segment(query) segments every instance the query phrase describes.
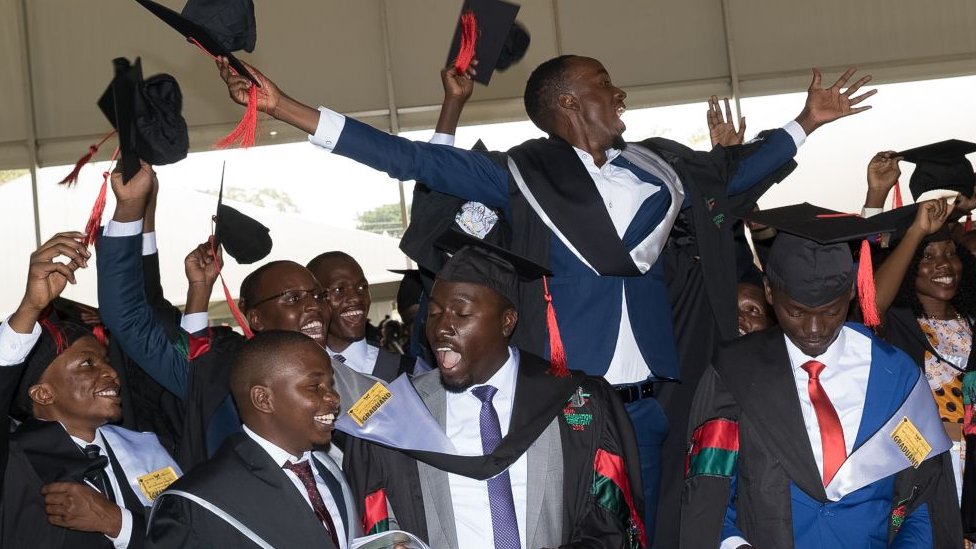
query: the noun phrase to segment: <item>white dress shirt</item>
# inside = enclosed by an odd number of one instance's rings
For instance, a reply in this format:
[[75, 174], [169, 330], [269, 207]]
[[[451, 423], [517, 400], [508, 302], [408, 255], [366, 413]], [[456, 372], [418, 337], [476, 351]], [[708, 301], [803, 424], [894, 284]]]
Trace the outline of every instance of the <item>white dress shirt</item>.
[[338, 354], [344, 358], [344, 363], [357, 372], [368, 375], [372, 375], [379, 352], [379, 348], [375, 346], [368, 344], [364, 338], [351, 343], [344, 351], [336, 352], [326, 346], [326, 351], [331, 358]]
[[[309, 451], [304, 452], [302, 456], [295, 456], [259, 435], [244, 425], [243, 432], [266, 451], [274, 462], [281, 467], [286, 463], [298, 463], [309, 460], [317, 488], [337, 530], [336, 535], [340, 545], [339, 549], [346, 549], [348, 544], [348, 537], [345, 531], [340, 512], [331, 492], [319, 473], [318, 468], [314, 462], [314, 458]], [[282, 467], [283, 471], [308, 504], [311, 510], [312, 505], [304, 485], [294, 472]]]
[[[619, 155], [620, 151], [613, 149], [607, 150], [607, 163], [597, 168], [590, 154], [574, 148], [585, 166], [604, 202], [618, 235], [622, 237], [644, 200], [660, 190], [659, 186], [646, 184], [628, 169], [610, 164], [610, 160]], [[604, 378], [612, 384], [636, 383], [646, 380], [652, 371], [640, 352], [634, 336], [626, 306], [626, 297], [622, 294], [623, 306], [614, 355]], [[345, 116], [324, 107], [319, 107], [320, 115], [315, 134], [309, 136], [310, 142], [329, 151], [333, 150], [344, 128]], [[801, 126], [795, 121], [790, 121], [783, 128], [792, 138], [798, 149], [805, 141], [806, 135]]]
[[[123, 495], [113, 468], [111, 461], [110, 459], [105, 469], [106, 475], [111, 486], [116, 504], [121, 508], [122, 522], [120, 532], [118, 536], [114, 537], [106, 535], [107, 538], [111, 540], [116, 549], [124, 549], [128, 547], [132, 532], [133, 524], [133, 520], [131, 512], [124, 507], [124, 502]], [[80, 448], [82, 452], [87, 445], [95, 445], [99, 447], [101, 456], [108, 458], [108, 454], [106, 450], [106, 444], [100, 432], [96, 429], [94, 441], [86, 441], [77, 437], [71, 436], [71, 438]], [[88, 485], [97, 490], [100, 488], [89, 482]]]
[[[458, 546], [462, 548], [486, 547], [492, 544], [493, 534], [487, 482], [449, 473], [448, 477], [455, 522]], [[480, 430], [480, 414], [482, 403], [472, 392], [473, 386], [461, 393], [447, 393], [446, 433], [461, 455], [484, 455]], [[497, 388], [492, 403], [498, 416], [503, 438], [507, 435], [512, 414], [518, 369], [517, 355], [510, 348], [508, 361], [483, 385], [491, 385]], [[523, 454], [508, 470], [511, 483], [521, 547], [526, 548], [527, 466], [527, 455]]]
[[[863, 412], [871, 366], [872, 343], [868, 337], [845, 326], [833, 344], [819, 357], [808, 357], [784, 335], [806, 431], [821, 479], [823, 475], [823, 453], [820, 427], [809, 394], [808, 385], [809, 375], [802, 367], [807, 361], [816, 360], [826, 365], [819, 375], [821, 384], [837, 413], [843, 430], [846, 451], [849, 456], [857, 436]], [[739, 537], [732, 537], [723, 541], [720, 549], [733, 549], [748, 542]]]

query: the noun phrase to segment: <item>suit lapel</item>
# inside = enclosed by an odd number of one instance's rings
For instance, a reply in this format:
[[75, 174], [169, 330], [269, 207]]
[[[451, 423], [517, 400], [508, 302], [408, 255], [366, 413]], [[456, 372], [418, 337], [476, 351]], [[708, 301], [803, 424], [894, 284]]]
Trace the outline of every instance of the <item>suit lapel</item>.
[[[561, 238], [566, 245], [584, 258], [591, 267], [601, 274], [621, 276], [636, 276], [641, 274], [630, 257], [615, 229], [613, 223], [593, 180], [571, 145], [559, 138], [532, 140], [512, 149], [509, 153], [521, 177], [516, 177], [516, 183], [531, 202], [535, 202], [543, 210], [536, 212]], [[520, 178], [526, 187], [521, 189]]]
[[749, 360], [753, 360], [754, 367], [725, 372], [723, 379], [727, 384], [739, 386], [739, 395], [746, 391], [753, 394], [751, 398], [736, 398], [754, 420], [755, 428], [763, 433], [764, 437], [772, 441], [771, 448], [780, 454], [780, 463], [797, 486], [810, 496], [820, 501], [826, 501], [826, 494], [805, 427], [790, 360], [786, 348], [783, 331], [777, 329], [771, 329], [760, 335], [763, 340]]
[[[427, 521], [429, 540], [432, 547], [437, 546], [436, 540], [440, 540], [452, 548], [458, 547], [457, 537], [448, 473], [417, 460], [418, 471]], [[446, 394], [439, 381], [439, 373], [425, 375], [417, 387], [418, 393], [442, 429], [446, 429]]]
[[[332, 545], [325, 528], [315, 515], [311, 507], [283, 471], [258, 444], [245, 435], [241, 439], [234, 449], [239, 459], [254, 478], [251, 486], [236, 488], [248, 502], [241, 501], [240, 508], [246, 508], [248, 513], [258, 513], [260, 518], [245, 523], [265, 540], [287, 540], [291, 546], [318, 547], [328, 547]], [[289, 525], [285, 530], [280, 525]]]

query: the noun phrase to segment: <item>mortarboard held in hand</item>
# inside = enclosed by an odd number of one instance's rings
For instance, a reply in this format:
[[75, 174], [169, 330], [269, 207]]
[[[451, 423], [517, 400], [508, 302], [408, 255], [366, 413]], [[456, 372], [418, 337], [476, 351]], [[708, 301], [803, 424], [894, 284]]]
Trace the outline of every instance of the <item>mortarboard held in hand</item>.
[[256, 40], [255, 22], [252, 2], [239, 0], [209, 1], [189, 0], [182, 14], [150, 0], [135, 0], [142, 6], [213, 58], [225, 57], [234, 71], [250, 81], [249, 98], [243, 118], [234, 130], [215, 144], [220, 149], [238, 143], [243, 147], [252, 147], [255, 141], [257, 120], [257, 95], [260, 83], [232, 53], [238, 45], [250, 53]]
[[934, 191], [947, 191], [960, 194], [968, 198], [972, 198], [976, 181], [972, 165], [965, 156], [976, 151], [976, 144], [956, 139], [952, 139], [899, 152], [904, 161], [914, 163], [916, 167], [910, 179], [910, 190], [917, 203], [937, 196], [930, 195]]
[[524, 27], [514, 20], [520, 9], [519, 5], [501, 0], [465, 0], [450, 48], [447, 63], [453, 63], [459, 73], [465, 73], [473, 59], [478, 59], [478, 72], [472, 77], [474, 81], [487, 85], [495, 70], [503, 71], [521, 60], [529, 46], [531, 39]]
[[[250, 264], [265, 258], [271, 252], [273, 244], [269, 229], [258, 221], [227, 205], [222, 202], [225, 166], [223, 165], [217, 210], [213, 217], [214, 225], [214, 233], [211, 239], [211, 252], [216, 259], [216, 249], [222, 245], [224, 250], [240, 264]], [[247, 338], [252, 338], [253, 334], [231, 294], [225, 281], [218, 262], [217, 273], [220, 278], [227, 304], [232, 314]]]
[[[819, 307], [851, 291], [856, 285], [865, 325], [876, 326], [880, 324], [876, 303], [869, 237], [896, 231], [906, 217], [913, 219], [917, 206], [913, 205], [869, 218], [838, 212], [805, 203], [749, 213], [743, 219], [776, 228], [780, 231], [773, 243], [766, 261], [765, 272], [770, 284], [806, 306]], [[858, 266], [856, 272], [849, 242], [861, 240]]]

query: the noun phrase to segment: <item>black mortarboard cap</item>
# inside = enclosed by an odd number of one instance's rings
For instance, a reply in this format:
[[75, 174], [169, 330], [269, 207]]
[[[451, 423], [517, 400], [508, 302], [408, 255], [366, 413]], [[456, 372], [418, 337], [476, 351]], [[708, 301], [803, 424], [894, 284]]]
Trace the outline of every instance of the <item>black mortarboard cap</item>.
[[41, 335], [25, 362], [23, 371], [14, 396], [11, 411], [16, 417], [25, 418], [31, 415], [32, 406], [28, 392], [31, 387], [37, 384], [44, 372], [56, 358], [66, 351], [74, 342], [84, 336], [93, 336], [92, 332], [80, 325], [69, 321], [44, 319], [41, 323]]
[[864, 218], [854, 214], [847, 214], [812, 205], [807, 203], [751, 212], [743, 216], [745, 220], [776, 228], [782, 231], [822, 244], [830, 244], [848, 242], [879, 234], [894, 232], [900, 227], [906, 217], [910, 219], [914, 217], [915, 205], [908, 206], [868, 218]]
[[249, 264], [261, 260], [271, 252], [273, 244], [269, 229], [258, 221], [233, 208], [222, 203], [224, 171], [223, 168], [214, 230], [215, 245], [220, 246], [240, 264]]
[[212, 37], [227, 51], [237, 51], [242, 50], [253, 53], [256, 41], [256, 22], [254, 12], [254, 5], [252, 0], [188, 0], [181, 13], [183, 17], [207, 29]]
[[967, 154], [976, 152], [976, 144], [956, 139], [952, 139], [903, 151], [897, 154], [906, 161], [915, 163], [916, 167], [910, 179], [910, 190], [916, 202], [926, 192], [936, 190], [947, 190], [957, 192], [967, 197], [972, 197], [976, 180], [972, 165], [966, 158]]
[[[519, 5], [501, 0], [465, 0], [460, 13], [473, 12], [476, 18], [477, 30], [474, 59], [478, 59], [477, 72], [472, 79], [487, 86], [495, 69], [504, 70], [519, 60], [524, 55], [529, 43], [528, 33], [521, 27], [515, 30], [515, 19], [520, 9]], [[447, 63], [452, 64], [458, 55], [461, 44], [462, 28], [459, 21], [450, 46]], [[520, 35], [509, 39], [513, 32]]]
[[771, 247], [765, 266], [765, 273], [771, 284], [802, 304], [811, 307], [821, 306], [851, 291], [857, 281], [866, 323], [873, 325], [877, 310], [871, 306], [874, 302], [873, 273], [870, 267], [870, 255], [863, 257], [865, 249], [870, 250], [865, 244], [861, 248], [861, 273], [856, 272], [849, 242], [896, 231], [906, 217], [914, 217], [915, 205], [910, 206], [868, 218], [842, 213], [805, 203], [754, 212], [747, 215], [745, 219], [776, 228], [779, 232]]
[[436, 245], [453, 255], [437, 274], [436, 279], [454, 282], [470, 282], [488, 287], [503, 295], [514, 305], [519, 305], [519, 281], [530, 281], [552, 274], [547, 269], [524, 257], [451, 227], [438, 238]]
[[404, 275], [399, 285], [396, 297], [396, 308], [402, 315], [405, 310], [414, 305], [419, 304], [424, 288], [420, 270], [416, 269], [391, 269], [390, 272]]
[[474, 145], [473, 145], [471, 150], [481, 152], [489, 152], [488, 148], [487, 147], [484, 142], [480, 139], [478, 139]]
[[165, 74], [156, 75], [144, 80], [140, 57], [132, 64], [126, 58], [115, 58], [113, 62], [115, 74], [109, 86], [98, 101], [99, 108], [118, 133], [123, 178], [126, 182], [139, 171], [139, 159], [156, 166], [175, 163], [185, 158], [189, 148], [187, 127], [181, 113], [182, 105], [182, 95], [178, 84], [172, 76]]
[[209, 54], [213, 56], [222, 56], [227, 58], [231, 67], [240, 75], [245, 77], [260, 87], [256, 79], [248, 72], [244, 66], [221, 42], [216, 39], [206, 27], [191, 20], [177, 12], [150, 0], [135, 0], [140, 4], [164, 22], [173, 28], [190, 41], [194, 41]]

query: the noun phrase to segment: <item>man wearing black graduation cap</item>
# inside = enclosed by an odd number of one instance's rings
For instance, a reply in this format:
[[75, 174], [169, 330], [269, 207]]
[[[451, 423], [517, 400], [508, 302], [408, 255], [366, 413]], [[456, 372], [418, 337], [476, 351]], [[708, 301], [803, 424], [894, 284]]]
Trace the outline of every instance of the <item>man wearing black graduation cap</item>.
[[645, 547], [647, 543], [640, 517], [641, 493], [634, 434], [621, 403], [606, 381], [577, 372], [557, 379], [547, 375], [550, 364], [509, 344], [520, 315], [518, 310], [520, 278], [540, 277], [546, 271], [528, 260], [450, 232], [452, 250], [462, 245], [438, 274], [430, 298], [427, 338], [436, 356], [438, 370], [415, 376], [411, 382], [457, 451], [457, 455], [433, 455], [422, 452], [399, 452], [371, 442], [353, 439], [345, 457], [345, 469], [358, 498], [367, 534], [397, 528], [416, 534], [434, 547], [453, 548], [483, 547], [510, 548], [572, 546], [577, 543], [590, 547]]
[[[769, 210], [763, 214], [781, 231], [773, 245], [766, 266], [766, 292], [780, 325], [724, 344], [701, 380], [691, 414], [691, 443], [681, 519], [681, 547], [725, 549], [747, 547], [796, 549], [881, 547], [942, 548], [961, 547], [961, 529], [946, 436], [925, 378], [908, 355], [882, 341], [862, 325], [845, 322], [855, 286], [855, 268], [847, 239], [835, 226], [850, 225], [849, 231], [862, 235], [873, 230], [868, 221], [854, 218], [800, 219], [787, 207], [783, 216]], [[835, 243], [825, 244], [790, 233], [799, 233]]]
[[[152, 433], [140, 433], [110, 424], [122, 418], [120, 377], [108, 363], [106, 348], [83, 326], [44, 317], [44, 312], [74, 277], [76, 269], [86, 266], [90, 254], [82, 245], [82, 233], [58, 233], [32, 254], [25, 296], [15, 313], [0, 326], [0, 440], [0, 475], [3, 479], [0, 506], [0, 546], [14, 548], [137, 548], [143, 546], [146, 510], [158, 493], [179, 476], [180, 469]], [[8, 456], [7, 438], [9, 431], [8, 412], [24, 420], [10, 437]], [[55, 260], [62, 256], [69, 260], [65, 264]]]

